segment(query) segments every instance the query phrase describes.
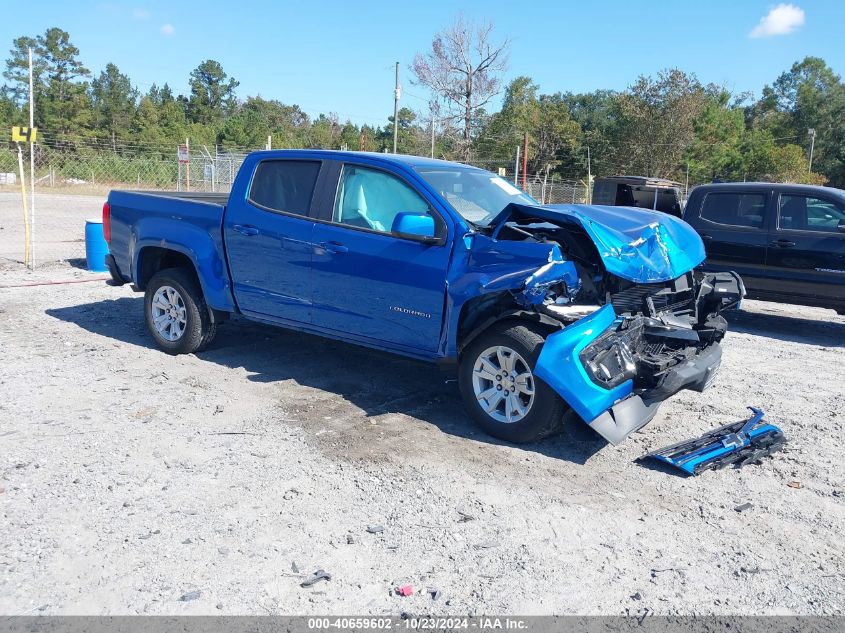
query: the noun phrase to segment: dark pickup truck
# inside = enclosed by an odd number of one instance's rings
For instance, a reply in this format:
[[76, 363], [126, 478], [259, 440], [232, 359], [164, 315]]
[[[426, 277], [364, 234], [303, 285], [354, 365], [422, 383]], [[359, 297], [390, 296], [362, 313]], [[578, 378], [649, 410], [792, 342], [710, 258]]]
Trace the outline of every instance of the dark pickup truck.
[[682, 218], [697, 231], [704, 242], [707, 255], [705, 270], [739, 272], [745, 284], [748, 298], [830, 308], [845, 315], [845, 191], [827, 187], [787, 184], [759, 183], [721, 183], [700, 186], [692, 190]]

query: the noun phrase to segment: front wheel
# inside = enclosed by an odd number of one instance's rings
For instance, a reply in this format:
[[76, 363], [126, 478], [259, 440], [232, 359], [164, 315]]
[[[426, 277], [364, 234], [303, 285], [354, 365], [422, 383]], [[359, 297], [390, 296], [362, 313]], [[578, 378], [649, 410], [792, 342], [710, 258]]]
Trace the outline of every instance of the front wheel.
[[210, 343], [215, 333], [216, 325], [212, 315], [206, 304], [200, 287], [193, 274], [184, 268], [172, 268], [159, 271], [150, 280], [145, 289], [145, 318], [147, 326], [158, 346], [164, 351], [170, 354], [184, 354], [199, 351]]
[[510, 442], [521, 443], [537, 440], [549, 435], [559, 428], [566, 406], [557, 393], [534, 375], [533, 370], [545, 339], [541, 330], [534, 325], [511, 322], [499, 327], [495, 326], [477, 338], [462, 354], [459, 366], [459, 386], [464, 403], [471, 417], [490, 435]]

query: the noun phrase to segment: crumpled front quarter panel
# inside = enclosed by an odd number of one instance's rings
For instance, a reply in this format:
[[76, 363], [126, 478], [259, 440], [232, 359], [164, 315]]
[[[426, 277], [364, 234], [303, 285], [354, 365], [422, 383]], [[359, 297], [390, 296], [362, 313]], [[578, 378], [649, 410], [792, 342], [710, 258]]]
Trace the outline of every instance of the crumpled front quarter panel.
[[544, 294], [543, 288], [557, 281], [565, 281], [571, 285], [578, 283], [578, 275], [573, 264], [564, 259], [557, 244], [498, 240], [476, 233], [455, 241], [451, 276], [447, 280], [447, 295], [445, 321], [447, 337], [441, 341], [441, 348], [448, 357], [457, 353], [457, 336], [461, 309], [467, 301], [488, 293], [511, 290], [526, 305], [537, 302]]
[[563, 261], [558, 245], [551, 243], [523, 242], [503, 240], [496, 240], [477, 233], [473, 238], [467, 261], [465, 272], [476, 277], [482, 287], [489, 290], [521, 288], [528, 277], [535, 273], [544, 263], [552, 261]]

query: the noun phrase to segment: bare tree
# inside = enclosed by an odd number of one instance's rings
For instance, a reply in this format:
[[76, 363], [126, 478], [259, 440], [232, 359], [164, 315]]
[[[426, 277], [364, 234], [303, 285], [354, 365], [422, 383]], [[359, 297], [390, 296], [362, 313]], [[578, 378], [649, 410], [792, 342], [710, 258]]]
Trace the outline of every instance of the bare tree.
[[468, 158], [474, 124], [480, 110], [498, 93], [501, 86], [501, 75], [507, 68], [509, 39], [496, 44], [492, 42], [493, 25], [489, 22], [478, 24], [469, 22], [459, 15], [452, 26], [436, 34], [432, 42], [431, 52], [416, 54], [411, 69], [418, 84], [423, 85], [442, 98], [448, 118], [462, 122], [462, 154]]

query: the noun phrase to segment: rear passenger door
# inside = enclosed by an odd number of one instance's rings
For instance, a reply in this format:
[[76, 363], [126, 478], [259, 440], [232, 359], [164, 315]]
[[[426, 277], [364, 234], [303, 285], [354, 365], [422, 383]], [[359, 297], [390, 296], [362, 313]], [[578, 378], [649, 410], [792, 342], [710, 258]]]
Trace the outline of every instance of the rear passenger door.
[[318, 160], [267, 159], [258, 163], [245, 199], [231, 200], [225, 214], [224, 234], [234, 293], [239, 308], [246, 313], [306, 323], [311, 321], [310, 273], [312, 252], [311, 239], [315, 222], [309, 216], [314, 192], [323, 163]]
[[696, 228], [704, 243], [707, 255], [707, 269], [719, 271], [735, 271], [739, 273], [749, 288], [759, 287], [761, 283], [765, 283], [766, 271], [766, 252], [768, 241], [768, 210], [771, 202], [772, 190], [760, 188], [745, 190], [730, 189], [705, 192], [698, 209], [686, 209], [685, 219]]
[[845, 233], [839, 231], [840, 223], [845, 225], [845, 201], [819, 194], [808, 194], [803, 191], [786, 189], [779, 194], [777, 204], [777, 223], [771, 230], [768, 263], [778, 278], [780, 292], [796, 296], [813, 296], [845, 301]]

